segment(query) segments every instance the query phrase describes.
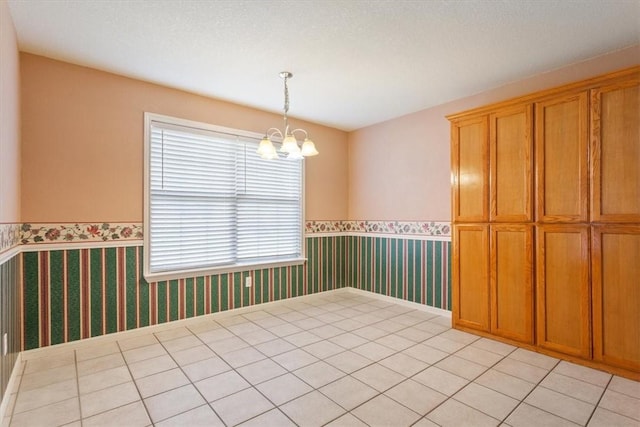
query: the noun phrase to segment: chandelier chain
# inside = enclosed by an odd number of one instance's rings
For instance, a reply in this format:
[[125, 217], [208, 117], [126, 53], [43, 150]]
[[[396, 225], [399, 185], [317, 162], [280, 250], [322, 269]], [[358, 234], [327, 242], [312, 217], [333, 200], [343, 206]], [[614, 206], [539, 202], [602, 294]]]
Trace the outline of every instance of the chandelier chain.
[[284, 106], [285, 118], [289, 110], [289, 95], [288, 86], [287, 82], [288, 78], [286, 75], [284, 78], [284, 84], [285, 102]]

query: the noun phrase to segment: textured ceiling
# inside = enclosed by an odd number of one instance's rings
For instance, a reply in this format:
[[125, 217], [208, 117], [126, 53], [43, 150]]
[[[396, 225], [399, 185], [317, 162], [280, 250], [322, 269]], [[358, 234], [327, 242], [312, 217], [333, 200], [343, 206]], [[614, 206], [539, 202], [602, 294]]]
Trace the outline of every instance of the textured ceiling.
[[277, 74], [284, 69], [295, 73], [290, 83], [291, 103], [290, 115], [345, 130], [352, 130], [420, 110], [622, 48], [640, 43], [640, 0], [542, 0], [396, 1], [321, 0], [311, 1], [181, 0], [8, 0], [21, 50], [279, 113], [283, 106], [282, 82]]

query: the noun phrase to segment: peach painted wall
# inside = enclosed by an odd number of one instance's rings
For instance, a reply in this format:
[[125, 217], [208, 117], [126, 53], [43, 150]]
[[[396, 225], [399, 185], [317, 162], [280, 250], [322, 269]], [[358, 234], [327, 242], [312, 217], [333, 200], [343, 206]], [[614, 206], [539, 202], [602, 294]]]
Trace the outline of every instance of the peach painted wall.
[[[257, 132], [281, 123], [281, 116], [153, 84], [21, 52], [22, 122], [22, 222], [44, 222], [143, 221], [143, 115], [145, 111]], [[306, 161], [306, 219], [344, 219], [347, 215], [347, 180], [348, 152], [346, 132], [293, 119], [311, 133], [321, 154]]]
[[0, 223], [20, 223], [20, 104], [19, 81], [19, 57], [15, 29], [6, 0], [0, 0], [0, 7]]
[[447, 115], [592, 77], [640, 64], [640, 44], [516, 82], [488, 91], [361, 129], [349, 134], [349, 220], [406, 220], [449, 221], [451, 213], [450, 204], [450, 130]]

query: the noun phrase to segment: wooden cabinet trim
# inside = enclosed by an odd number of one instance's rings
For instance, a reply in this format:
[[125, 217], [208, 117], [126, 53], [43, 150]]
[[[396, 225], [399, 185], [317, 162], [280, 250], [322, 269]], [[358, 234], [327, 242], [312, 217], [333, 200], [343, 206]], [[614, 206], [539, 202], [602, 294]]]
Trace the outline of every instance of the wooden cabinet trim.
[[[490, 137], [489, 143], [490, 151], [490, 189], [489, 193], [490, 205], [490, 222], [528, 222], [533, 220], [532, 210], [533, 172], [532, 104], [525, 104], [495, 112], [490, 115], [489, 127]], [[497, 120], [506, 117], [512, 116], [517, 114], [523, 114], [525, 120], [522, 138], [522, 142], [524, 143], [522, 164], [517, 165], [513, 165], [517, 171], [519, 167], [524, 167], [524, 181], [522, 189], [522, 197], [524, 201], [524, 206], [521, 212], [503, 213], [498, 209], [501, 203], [501, 190], [499, 187], [498, 169], [498, 127]]]
[[[534, 333], [533, 264], [533, 226], [528, 224], [491, 224], [490, 229], [490, 291], [491, 309], [490, 313], [491, 325], [491, 333], [529, 344], [533, 343]], [[498, 233], [523, 233], [525, 241], [522, 255], [522, 268], [517, 273], [520, 277], [513, 280], [521, 279], [523, 281], [514, 285], [508, 284], [509, 288], [504, 292], [498, 288], [501, 278], [498, 277], [499, 265], [499, 256]], [[521, 299], [525, 302], [518, 308], [518, 314], [522, 316], [523, 322], [522, 330], [516, 330], [518, 325], [512, 325], [507, 322], [515, 320], [511, 314], [512, 319], [502, 319], [500, 314], [502, 311], [501, 304], [510, 304], [513, 299]], [[515, 260], [512, 264], [517, 265], [519, 260]], [[522, 285], [521, 289], [516, 285]]]
[[[589, 139], [588, 135], [589, 121], [589, 99], [586, 91], [575, 93], [569, 93], [535, 103], [535, 190], [536, 221], [547, 223], [582, 223], [588, 221], [589, 197]], [[571, 213], [548, 213], [546, 208], [546, 183], [545, 178], [546, 174], [545, 167], [547, 142], [546, 137], [545, 108], [567, 103], [573, 101], [578, 103], [577, 133], [579, 156], [577, 160], [579, 171], [577, 175], [577, 193], [571, 194], [578, 199], [578, 211]], [[575, 187], [569, 190], [574, 191]]]
[[[618, 81], [591, 90], [591, 105], [590, 152], [591, 158], [590, 171], [591, 191], [590, 195], [591, 205], [591, 222], [598, 222], [625, 223], [640, 223], [640, 201], [636, 197], [637, 202], [635, 213], [607, 213], [603, 212], [603, 200], [602, 151], [603, 148], [601, 123], [602, 115], [602, 94], [617, 90], [630, 88], [640, 86], [640, 74], [623, 81]], [[640, 121], [637, 121], [638, 131], [640, 135]], [[639, 157], [640, 155], [640, 147], [636, 146]], [[640, 140], [635, 143], [640, 144]]]
[[[640, 372], [640, 357], [636, 361], [607, 354], [605, 349], [606, 343], [604, 324], [607, 320], [607, 314], [604, 310], [605, 298], [603, 289], [604, 285], [602, 280], [603, 268], [603, 250], [602, 243], [604, 234], [623, 234], [636, 235], [640, 240], [640, 225], [597, 225], [592, 227], [592, 299], [593, 321], [593, 356], [594, 360], [606, 363], [623, 368]], [[640, 336], [640, 324], [633, 322], [626, 322], [622, 332], [616, 329], [616, 333], [624, 333], [636, 337]], [[626, 295], [621, 298], [635, 298], [640, 300], [640, 277], [637, 277], [635, 295]], [[640, 261], [640, 253], [629, 256]], [[638, 340], [629, 344], [638, 348], [640, 344]], [[633, 313], [637, 314], [638, 307], [634, 307]]]
[[[565, 225], [553, 224], [537, 226], [536, 237], [536, 326], [537, 344], [547, 349], [585, 358], [591, 358], [591, 311], [590, 266], [589, 225]], [[579, 295], [575, 296], [580, 309], [578, 324], [562, 325], [567, 328], [580, 328], [576, 335], [579, 339], [579, 345], [573, 347], [563, 343], [554, 342], [547, 334], [547, 286], [546, 281], [547, 277], [546, 270], [546, 233], [569, 233], [580, 234], [580, 252], [579, 256], [583, 261], [579, 278], [575, 279], [578, 283], [571, 283], [579, 287]], [[559, 311], [563, 311], [563, 307], [556, 307]]]
[[493, 111], [523, 103], [534, 103], [559, 94], [564, 93], [587, 90], [600, 86], [611, 84], [618, 80], [625, 80], [634, 75], [640, 73], [640, 65], [636, 65], [622, 70], [567, 84], [558, 86], [552, 88], [518, 96], [510, 99], [489, 104], [479, 107], [447, 115], [446, 118], [451, 121], [471, 115], [488, 114]]
[[[486, 115], [478, 116], [456, 121], [451, 124], [451, 169], [452, 199], [452, 213], [454, 222], [484, 222], [488, 221], [489, 217], [488, 196], [489, 178], [489, 157], [488, 134], [488, 119]], [[478, 159], [482, 169], [481, 176], [478, 177], [481, 181], [483, 203], [480, 214], [474, 215], [462, 215], [460, 211], [461, 209], [461, 187], [465, 184], [461, 182], [460, 159], [460, 129], [466, 126], [475, 124], [481, 125], [481, 130], [482, 146], [480, 150], [482, 154], [480, 159]]]
[[[489, 261], [488, 257], [489, 245], [489, 227], [485, 224], [462, 224], [453, 226], [453, 235], [454, 235], [452, 251], [453, 255], [452, 282], [452, 319], [454, 325], [468, 327], [478, 330], [489, 331], [490, 326], [489, 323]], [[467, 319], [462, 316], [461, 289], [460, 259], [461, 255], [460, 236], [460, 231], [474, 231], [482, 233], [481, 250], [484, 252], [485, 256], [481, 253], [477, 255], [484, 271], [479, 271], [480, 279], [480, 285], [483, 289], [482, 300], [476, 302], [485, 310], [486, 316], [478, 322]]]

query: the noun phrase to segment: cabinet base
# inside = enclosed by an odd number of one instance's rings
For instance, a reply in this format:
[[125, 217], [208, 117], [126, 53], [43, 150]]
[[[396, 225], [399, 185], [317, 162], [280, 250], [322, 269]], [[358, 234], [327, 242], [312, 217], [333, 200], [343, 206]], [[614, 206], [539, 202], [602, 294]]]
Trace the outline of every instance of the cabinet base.
[[493, 335], [489, 333], [471, 328], [464, 327], [457, 325], [452, 325], [453, 328], [479, 336], [491, 339], [508, 344], [549, 356], [574, 363], [591, 368], [596, 369], [636, 381], [640, 381], [640, 372], [622, 368], [598, 362], [564, 354], [532, 345]]

